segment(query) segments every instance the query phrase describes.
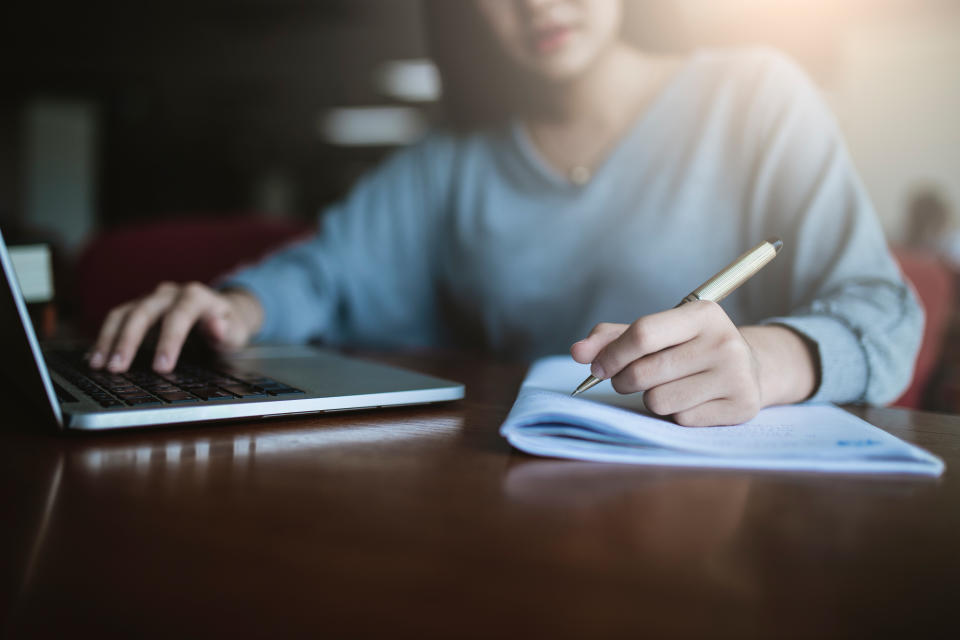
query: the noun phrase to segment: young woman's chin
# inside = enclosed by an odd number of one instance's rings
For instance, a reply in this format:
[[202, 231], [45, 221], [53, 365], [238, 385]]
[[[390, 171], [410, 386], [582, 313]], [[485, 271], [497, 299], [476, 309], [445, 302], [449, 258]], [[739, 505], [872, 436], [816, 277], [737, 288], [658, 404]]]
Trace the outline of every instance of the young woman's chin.
[[606, 48], [606, 43], [599, 43], [591, 42], [578, 33], [574, 32], [567, 37], [565, 42], [551, 50], [539, 51], [530, 46], [522, 53], [516, 61], [523, 68], [533, 75], [549, 83], [562, 83], [576, 78], [587, 73]]

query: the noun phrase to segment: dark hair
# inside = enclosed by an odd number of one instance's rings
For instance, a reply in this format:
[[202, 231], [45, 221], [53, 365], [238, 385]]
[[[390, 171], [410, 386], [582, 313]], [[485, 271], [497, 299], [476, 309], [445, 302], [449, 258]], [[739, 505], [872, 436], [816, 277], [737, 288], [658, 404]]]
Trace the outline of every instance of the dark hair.
[[[473, 2], [458, 0], [423, 0], [423, 11], [428, 51], [440, 71], [443, 90], [442, 106], [446, 124], [462, 129], [480, 128], [501, 123], [514, 114], [538, 107], [538, 101], [543, 99], [540, 82], [513, 62], [502, 49]], [[625, 1], [622, 35], [626, 40], [643, 47], [660, 49], [656, 32], [664, 23], [663, 11], [651, 10], [647, 3]], [[638, 19], [641, 10], [644, 20]]]
[[443, 112], [447, 124], [457, 128], [478, 128], [502, 122], [521, 107], [522, 73], [502, 50], [473, 3], [447, 0], [424, 0], [423, 5], [428, 50], [440, 73], [443, 93]]

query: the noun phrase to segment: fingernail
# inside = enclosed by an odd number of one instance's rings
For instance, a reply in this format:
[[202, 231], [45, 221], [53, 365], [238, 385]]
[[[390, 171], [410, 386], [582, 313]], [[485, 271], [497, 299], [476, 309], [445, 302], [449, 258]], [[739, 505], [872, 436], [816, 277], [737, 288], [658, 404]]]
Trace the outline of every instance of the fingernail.
[[97, 352], [92, 354], [89, 360], [89, 366], [93, 368], [99, 368], [103, 366], [104, 361], [104, 357], [102, 353]]
[[602, 380], [606, 378], [606, 375], [603, 367], [598, 364], [593, 364], [591, 368], [591, 372], [593, 376], [597, 378]]
[[110, 359], [108, 366], [108, 368], [113, 369], [117, 369], [121, 367], [123, 359], [120, 354], [114, 354]]
[[155, 360], [154, 365], [154, 369], [165, 370], [169, 369], [169, 364], [170, 360], [168, 356], [164, 355], [159, 355]]

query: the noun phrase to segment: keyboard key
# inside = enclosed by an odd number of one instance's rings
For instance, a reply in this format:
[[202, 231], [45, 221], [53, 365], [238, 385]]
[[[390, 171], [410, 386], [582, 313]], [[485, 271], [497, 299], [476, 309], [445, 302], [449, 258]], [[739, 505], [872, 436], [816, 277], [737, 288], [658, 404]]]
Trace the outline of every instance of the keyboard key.
[[250, 386], [235, 383], [233, 384], [224, 384], [221, 388], [235, 396], [243, 398], [256, 397], [266, 397], [267, 395], [264, 391]]
[[125, 399], [126, 404], [132, 406], [139, 406], [162, 405], [162, 401], [156, 398], [150, 397], [142, 397], [138, 398], [133, 398]]
[[181, 404], [185, 403], [198, 402], [198, 398], [186, 392], [180, 390], [173, 392], [164, 392], [156, 394], [163, 400], [172, 404]]
[[164, 391], [179, 390], [179, 388], [173, 385], [168, 383], [164, 384], [144, 384], [140, 386], [145, 389], [152, 392], [160, 391]]
[[233, 398], [234, 396], [228, 392], [213, 388], [203, 388], [199, 389], [191, 389], [190, 391], [201, 399], [206, 400], [228, 398]]
[[125, 401], [130, 400], [134, 400], [144, 398], [151, 398], [155, 397], [151, 394], [149, 394], [142, 390], [135, 390], [137, 391], [132, 391], [120, 393], [116, 394], [118, 398]]
[[271, 378], [257, 375], [237, 375], [237, 379], [252, 385], [260, 387], [275, 385], [281, 385], [283, 384]]
[[266, 390], [269, 394], [273, 396], [292, 395], [304, 394], [306, 393], [302, 390], [287, 386], [282, 386], [280, 387], [275, 387], [267, 388]]

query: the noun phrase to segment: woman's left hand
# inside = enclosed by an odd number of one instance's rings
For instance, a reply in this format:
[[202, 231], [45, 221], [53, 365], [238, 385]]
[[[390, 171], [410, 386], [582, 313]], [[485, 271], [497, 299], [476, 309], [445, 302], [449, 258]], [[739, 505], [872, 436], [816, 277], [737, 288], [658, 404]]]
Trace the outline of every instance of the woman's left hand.
[[679, 425], [700, 426], [737, 424], [751, 419], [764, 405], [761, 364], [753, 347], [717, 303], [698, 301], [684, 304], [676, 308], [642, 317], [629, 325], [604, 323], [597, 325], [587, 338], [574, 344], [570, 349], [574, 359], [581, 363], [592, 363], [591, 374], [602, 379], [610, 378], [614, 389], [621, 394], [644, 391], [644, 403], [649, 410], [660, 415], [670, 415]]

